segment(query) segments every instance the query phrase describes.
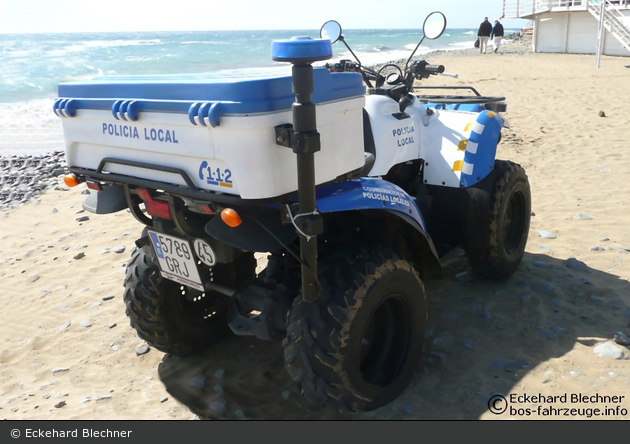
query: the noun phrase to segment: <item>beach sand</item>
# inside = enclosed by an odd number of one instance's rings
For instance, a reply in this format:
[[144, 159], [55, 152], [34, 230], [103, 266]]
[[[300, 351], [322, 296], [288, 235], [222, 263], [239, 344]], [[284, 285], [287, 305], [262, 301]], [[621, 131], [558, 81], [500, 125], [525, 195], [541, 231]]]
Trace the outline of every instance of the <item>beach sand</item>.
[[[503, 54], [480, 55], [473, 51], [435, 54], [427, 61], [443, 64], [460, 78], [432, 77], [424, 85], [473, 85], [481, 94], [506, 97], [510, 127], [504, 131], [497, 157], [518, 162], [527, 170], [532, 191], [532, 218], [526, 254], [518, 271], [506, 282], [491, 282], [471, 278], [465, 258], [455, 252], [444, 261], [444, 280], [427, 283], [430, 325], [425, 356], [410, 387], [396, 401], [375, 411], [354, 415], [332, 412], [311, 405], [301, 397], [283, 368], [282, 344], [237, 336], [213, 346], [204, 355], [179, 360], [153, 349], [139, 356], [138, 349], [143, 343], [129, 325], [122, 302], [124, 267], [142, 227], [127, 211], [101, 216], [81, 212], [84, 185], [65, 191], [51, 189], [19, 208], [0, 211], [0, 305], [0, 419], [190, 420], [198, 418], [301, 419], [588, 419], [629, 419], [630, 402], [630, 349], [613, 341], [616, 331], [630, 335], [630, 158], [625, 143], [630, 105], [626, 98], [630, 58], [602, 57], [601, 69], [596, 68], [594, 55], [524, 54], [505, 45]], [[561, 396], [553, 403], [513, 402], [505, 413], [496, 415], [488, 410], [488, 402], [495, 394]], [[26, 142], [36, 144], [40, 131], [44, 141], [59, 132], [60, 123], [52, 118], [34, 132], [16, 129], [30, 135]], [[609, 344], [614, 357], [599, 356], [600, 344]], [[577, 395], [610, 396], [571, 403]], [[607, 416], [598, 416], [590, 409], [610, 409]], [[554, 240], [541, 237], [540, 229], [555, 234]], [[550, 406], [558, 409], [554, 416], [542, 416]], [[562, 408], [580, 409], [567, 416]], [[87, 214], [90, 220], [76, 221]]]

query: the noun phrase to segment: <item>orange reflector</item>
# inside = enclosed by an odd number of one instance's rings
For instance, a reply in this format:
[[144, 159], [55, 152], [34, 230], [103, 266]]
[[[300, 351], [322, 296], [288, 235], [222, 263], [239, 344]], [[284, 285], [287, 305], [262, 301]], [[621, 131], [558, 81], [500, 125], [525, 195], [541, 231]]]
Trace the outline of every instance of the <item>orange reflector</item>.
[[69, 174], [64, 176], [64, 183], [69, 187], [74, 187], [78, 185], [79, 185], [79, 181], [77, 177], [73, 174]]
[[241, 218], [235, 210], [229, 208], [225, 208], [221, 213], [221, 218], [227, 225], [231, 227], [235, 227], [239, 226], [242, 222]]

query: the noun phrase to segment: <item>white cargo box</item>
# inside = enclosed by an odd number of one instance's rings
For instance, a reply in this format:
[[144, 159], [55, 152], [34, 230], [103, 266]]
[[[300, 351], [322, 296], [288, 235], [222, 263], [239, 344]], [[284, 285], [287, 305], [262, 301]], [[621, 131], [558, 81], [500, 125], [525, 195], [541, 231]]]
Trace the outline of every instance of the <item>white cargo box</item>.
[[[292, 122], [291, 106], [295, 99], [290, 76], [273, 78], [209, 80], [189, 77], [169, 78], [107, 78], [62, 84], [58, 86], [59, 97], [53, 109], [62, 119], [68, 166], [189, 187], [191, 183], [199, 189], [236, 195], [244, 199], [266, 199], [291, 193], [297, 190], [296, 156], [291, 149], [276, 144], [275, 126]], [[312, 98], [317, 110], [317, 129], [321, 136], [321, 150], [315, 154], [316, 185], [323, 184], [362, 167], [364, 163], [362, 110], [364, 105], [364, 86], [358, 73], [331, 73], [323, 68], [314, 68], [315, 89]], [[185, 173], [163, 171], [176, 169]]]

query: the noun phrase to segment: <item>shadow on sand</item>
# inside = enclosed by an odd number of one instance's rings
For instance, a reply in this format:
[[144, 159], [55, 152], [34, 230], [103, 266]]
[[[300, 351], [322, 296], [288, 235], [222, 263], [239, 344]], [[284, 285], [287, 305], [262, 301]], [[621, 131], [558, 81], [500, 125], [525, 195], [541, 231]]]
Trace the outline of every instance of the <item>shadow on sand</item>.
[[[611, 274], [590, 268], [579, 262], [527, 253], [518, 271], [507, 281], [495, 282], [472, 279], [465, 259], [459, 252], [444, 260], [444, 279], [426, 283], [429, 306], [429, 325], [423, 360], [411, 385], [397, 400], [377, 410], [360, 414], [343, 414], [315, 406], [301, 397], [284, 368], [281, 342], [268, 342], [249, 337], [234, 337], [215, 345], [202, 355], [182, 358], [166, 355], [159, 367], [159, 375], [169, 393], [202, 419], [477, 419], [488, 411], [488, 400], [495, 393], [506, 394], [517, 387], [522, 378], [542, 363], [562, 356], [579, 345], [591, 347], [611, 339], [616, 331], [630, 331], [630, 283]], [[616, 361], [629, 370], [630, 361]], [[593, 354], [593, 361], [610, 360]], [[586, 376], [582, 376], [584, 385], [584, 392], [588, 391]], [[630, 350], [619, 345], [628, 359]], [[580, 371], [561, 377], [579, 377]]]

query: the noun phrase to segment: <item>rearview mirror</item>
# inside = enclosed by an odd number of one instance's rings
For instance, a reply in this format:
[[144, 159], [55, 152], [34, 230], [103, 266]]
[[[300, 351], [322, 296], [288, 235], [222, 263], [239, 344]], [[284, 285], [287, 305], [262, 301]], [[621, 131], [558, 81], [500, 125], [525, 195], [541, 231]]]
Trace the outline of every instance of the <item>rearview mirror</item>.
[[446, 28], [446, 18], [442, 12], [436, 11], [428, 15], [425, 20], [423, 26], [423, 30], [424, 36], [428, 39], [437, 39], [442, 35]]
[[339, 40], [342, 34], [342, 30], [341, 25], [336, 21], [332, 20], [327, 22], [321, 27], [320, 32], [320, 38], [325, 39], [329, 39], [331, 42], [331, 44]]

